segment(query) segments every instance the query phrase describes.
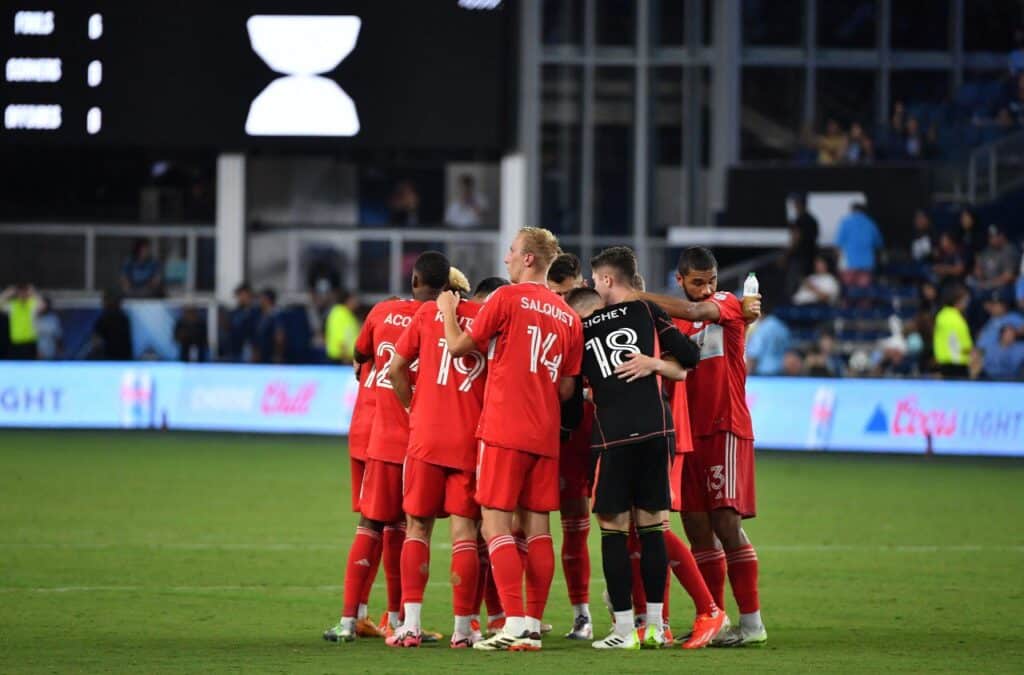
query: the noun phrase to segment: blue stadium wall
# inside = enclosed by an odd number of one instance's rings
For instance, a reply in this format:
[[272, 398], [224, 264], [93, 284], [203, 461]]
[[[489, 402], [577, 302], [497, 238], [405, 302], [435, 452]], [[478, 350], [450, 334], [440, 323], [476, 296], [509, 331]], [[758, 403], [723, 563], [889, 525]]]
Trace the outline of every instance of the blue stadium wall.
[[[271, 366], [159, 363], [39, 362], [29, 363], [7, 362], [0, 368], [0, 427], [41, 428], [169, 429], [346, 435], [358, 387], [352, 368], [324, 366]], [[998, 456], [1024, 456], [1024, 384], [926, 381], [751, 377], [748, 382], [748, 403], [752, 412], [758, 447], [775, 449]]]

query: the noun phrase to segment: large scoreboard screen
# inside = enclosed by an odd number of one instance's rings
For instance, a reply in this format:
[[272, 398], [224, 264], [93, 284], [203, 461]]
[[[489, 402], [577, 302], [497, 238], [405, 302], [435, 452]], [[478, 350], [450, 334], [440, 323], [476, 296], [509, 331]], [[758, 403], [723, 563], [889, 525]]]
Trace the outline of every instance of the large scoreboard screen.
[[354, 0], [277, 2], [188, 0], [141, 2], [90, 0], [11, 0], [0, 5], [0, 62], [5, 67], [0, 82], [0, 143], [104, 144], [130, 146], [186, 146], [230, 149], [267, 146], [306, 148], [431, 148], [500, 149], [508, 120], [511, 9], [502, 0]]

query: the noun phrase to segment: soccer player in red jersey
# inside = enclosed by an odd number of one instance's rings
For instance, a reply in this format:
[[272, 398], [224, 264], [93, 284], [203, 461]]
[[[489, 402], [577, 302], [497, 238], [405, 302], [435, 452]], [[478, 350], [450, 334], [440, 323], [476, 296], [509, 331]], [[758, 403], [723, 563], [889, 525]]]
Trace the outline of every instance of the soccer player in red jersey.
[[[359, 497], [365, 472], [366, 452], [369, 442], [375, 407], [375, 392], [376, 372], [371, 363], [355, 364], [355, 373], [360, 382], [360, 386], [354, 406], [349, 432], [350, 476], [352, 509], [355, 514], [359, 512]], [[381, 546], [378, 538], [375, 546], [366, 560], [369, 566], [369, 572], [359, 601], [356, 619], [355, 632], [358, 637], [384, 637], [382, 633], [369, 617], [367, 604], [370, 592], [380, 564]], [[341, 623], [322, 634], [325, 640], [338, 641], [341, 630]], [[361, 522], [360, 527], [365, 527]]]
[[[554, 551], [550, 533], [549, 512], [558, 509], [559, 404], [572, 396], [582, 357], [582, 332], [578, 316], [546, 286], [547, 270], [559, 252], [556, 237], [545, 229], [528, 227], [520, 230], [504, 259], [512, 284], [495, 290], [466, 332], [457, 323], [458, 300], [454, 294], [444, 294], [437, 300], [444, 317], [449, 352], [456, 358], [476, 349], [493, 349], [478, 433], [477, 500], [482, 508], [483, 532], [489, 547], [492, 571], [506, 615], [505, 627], [492, 637], [476, 643], [473, 648], [485, 650], [536, 650], [541, 648], [540, 623], [554, 573]], [[525, 608], [522, 591], [524, 567], [510, 529], [517, 510], [528, 542], [525, 570], [527, 593]]]
[[724, 578], [728, 576], [740, 613], [740, 626], [721, 631], [711, 644], [723, 646], [752, 646], [765, 644], [768, 637], [761, 618], [758, 591], [758, 562], [755, 550], [742, 527], [742, 519], [756, 516], [754, 469], [753, 429], [745, 398], [745, 335], [747, 323], [760, 314], [759, 296], [740, 300], [730, 293], [717, 291], [717, 262], [709, 249], [691, 246], [681, 254], [676, 278], [688, 299], [647, 294], [671, 315], [692, 322], [687, 333], [701, 345], [701, 361], [686, 379], [694, 451], [683, 464], [684, 527], [694, 550], [694, 556], [717, 605], [724, 606]]
[[[387, 642], [390, 646], [413, 647], [421, 645], [421, 609], [429, 572], [430, 540], [436, 518], [449, 515], [452, 545], [451, 574], [455, 623], [450, 645], [454, 648], [471, 647], [474, 640], [471, 622], [474, 615], [479, 573], [477, 526], [481, 513], [474, 499], [476, 454], [475, 432], [484, 396], [487, 357], [475, 350], [455, 359], [447, 350], [443, 318], [435, 301], [424, 302], [397, 343], [389, 373], [396, 397], [409, 411], [409, 444], [404, 466], [403, 509], [407, 515], [407, 533], [401, 556], [404, 623]], [[482, 305], [462, 300], [455, 311], [461, 328], [468, 329]], [[416, 393], [412, 393], [409, 365], [418, 360]]]
[[[574, 616], [573, 628], [565, 635], [567, 639], [590, 640], [594, 637], [589, 607], [589, 586], [591, 567], [588, 543], [590, 527], [590, 437], [594, 414], [593, 403], [583, 400], [581, 421], [574, 426], [566, 426], [566, 414], [564, 410], [559, 457], [560, 510], [563, 539], [561, 555], [563, 571]], [[570, 253], [563, 253], [556, 258], [548, 271], [547, 284], [549, 288], [563, 298], [571, 290], [585, 286], [578, 257]]]
[[372, 361], [375, 374], [375, 409], [359, 499], [361, 519], [350, 553], [346, 572], [342, 620], [334, 630], [338, 641], [351, 641], [355, 636], [355, 624], [360, 598], [371, 570], [373, 550], [382, 545], [382, 557], [386, 576], [388, 601], [386, 627], [392, 629], [398, 625], [401, 600], [401, 554], [405, 526], [402, 508], [402, 469], [409, 438], [408, 413], [391, 391], [392, 385], [388, 376], [391, 363], [395, 355], [395, 344], [423, 302], [435, 299], [447, 285], [450, 266], [446, 257], [438, 252], [428, 251], [417, 257], [412, 276], [412, 300], [395, 299], [378, 303], [368, 315], [355, 345], [355, 359], [358, 364]]

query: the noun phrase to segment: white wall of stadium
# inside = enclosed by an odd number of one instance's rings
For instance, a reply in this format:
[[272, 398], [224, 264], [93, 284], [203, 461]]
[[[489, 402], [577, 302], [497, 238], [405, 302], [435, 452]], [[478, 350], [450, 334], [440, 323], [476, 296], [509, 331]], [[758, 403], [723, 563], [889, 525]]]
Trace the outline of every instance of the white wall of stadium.
[[[0, 369], [0, 427], [45, 428], [165, 429], [346, 435], [359, 386], [350, 367], [151, 363], [6, 362]], [[1024, 456], [1024, 383], [1003, 383], [750, 377], [746, 396], [753, 418], [757, 447], [765, 449], [1002, 456]]]

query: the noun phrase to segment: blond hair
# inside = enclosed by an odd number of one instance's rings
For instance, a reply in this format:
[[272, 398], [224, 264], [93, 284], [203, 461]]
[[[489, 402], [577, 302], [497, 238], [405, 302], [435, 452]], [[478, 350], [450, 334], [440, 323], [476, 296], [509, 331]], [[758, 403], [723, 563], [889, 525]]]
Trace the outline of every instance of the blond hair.
[[562, 253], [556, 236], [547, 229], [535, 227], [522, 227], [518, 235], [522, 241], [522, 252], [533, 254], [537, 262], [537, 266], [546, 271], [558, 255]]
[[450, 266], [449, 272], [448, 283], [449, 289], [465, 293], [469, 293], [471, 289], [470, 284], [465, 274], [455, 266]]

